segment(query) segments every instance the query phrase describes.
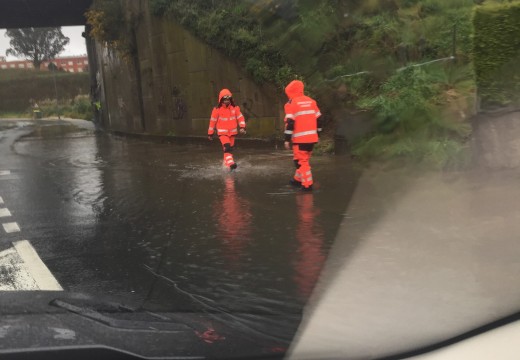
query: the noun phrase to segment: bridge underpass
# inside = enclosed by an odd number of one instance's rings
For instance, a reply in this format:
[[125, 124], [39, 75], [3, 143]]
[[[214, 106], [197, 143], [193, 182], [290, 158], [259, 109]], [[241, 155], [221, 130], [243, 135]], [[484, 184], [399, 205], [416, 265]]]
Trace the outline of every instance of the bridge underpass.
[[86, 25], [84, 14], [94, 0], [0, 0], [0, 28], [50, 27]]

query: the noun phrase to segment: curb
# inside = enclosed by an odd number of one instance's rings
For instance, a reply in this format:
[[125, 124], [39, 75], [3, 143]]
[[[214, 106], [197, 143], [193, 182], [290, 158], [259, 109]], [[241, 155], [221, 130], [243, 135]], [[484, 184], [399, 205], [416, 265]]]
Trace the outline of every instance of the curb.
[[[201, 144], [210, 145], [211, 143], [207, 138], [207, 136], [173, 136], [139, 133], [129, 133], [120, 131], [108, 130], [101, 130], [109, 134], [118, 137], [122, 137], [134, 139], [150, 141], [160, 143], [189, 144]], [[283, 142], [280, 140], [273, 140], [249, 138], [238, 137], [237, 140], [237, 144], [241, 147], [262, 148], [271, 147], [276, 148], [283, 147]], [[219, 143], [216, 138], [212, 141]]]

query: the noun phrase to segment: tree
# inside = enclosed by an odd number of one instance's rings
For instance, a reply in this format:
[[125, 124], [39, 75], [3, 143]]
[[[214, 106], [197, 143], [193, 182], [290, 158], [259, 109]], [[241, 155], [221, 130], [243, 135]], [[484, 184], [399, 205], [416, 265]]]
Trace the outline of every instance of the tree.
[[23, 29], [7, 29], [6, 36], [11, 37], [10, 44], [11, 48], [6, 51], [6, 55], [12, 55], [18, 57], [23, 57], [32, 61], [35, 69], [39, 69], [42, 62], [50, 60], [54, 58], [63, 51], [65, 46], [69, 43], [70, 39], [63, 34], [60, 28], [25, 28]]

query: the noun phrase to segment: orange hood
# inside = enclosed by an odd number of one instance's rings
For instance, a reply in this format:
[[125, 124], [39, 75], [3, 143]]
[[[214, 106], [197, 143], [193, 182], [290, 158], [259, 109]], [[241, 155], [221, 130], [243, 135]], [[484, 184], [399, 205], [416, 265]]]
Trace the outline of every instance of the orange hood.
[[232, 97], [232, 94], [229, 89], [222, 89], [219, 94], [218, 102], [220, 103], [221, 102], [223, 97], [225, 96], [229, 96]]
[[298, 80], [293, 80], [293, 81], [289, 83], [285, 89], [285, 93], [286, 93], [289, 99], [295, 98], [295, 97], [304, 95], [304, 85], [302, 81]]

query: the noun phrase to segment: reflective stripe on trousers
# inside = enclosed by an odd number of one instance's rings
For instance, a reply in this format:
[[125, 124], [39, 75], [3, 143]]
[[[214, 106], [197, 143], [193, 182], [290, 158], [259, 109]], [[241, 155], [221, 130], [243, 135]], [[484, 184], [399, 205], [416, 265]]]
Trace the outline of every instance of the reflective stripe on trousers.
[[[223, 150], [225, 150], [225, 144], [229, 144], [231, 148], [233, 148], [235, 141], [235, 136], [220, 135], [219, 138], [223, 147]], [[228, 153], [224, 152], [223, 157], [223, 163], [226, 167], [230, 167], [234, 162], [234, 161], [232, 153]]]
[[232, 154], [230, 153], [224, 153], [224, 164], [226, 167], [230, 167], [233, 163], [234, 165], [234, 160]]
[[312, 151], [306, 151], [300, 150], [299, 145], [295, 144], [293, 147], [294, 160], [297, 160], [300, 167], [295, 171], [294, 179], [300, 181], [304, 187], [308, 187], [312, 185], [313, 181], [311, 169], [309, 161], [312, 155]]

